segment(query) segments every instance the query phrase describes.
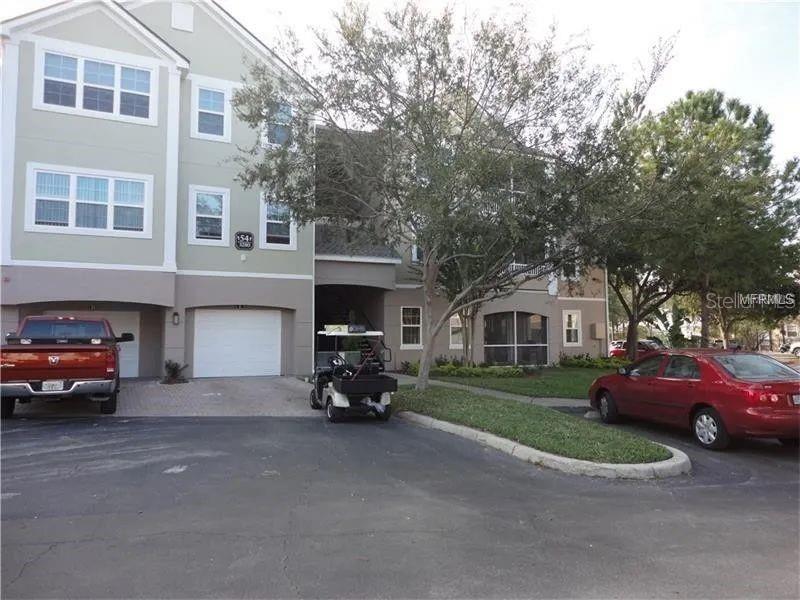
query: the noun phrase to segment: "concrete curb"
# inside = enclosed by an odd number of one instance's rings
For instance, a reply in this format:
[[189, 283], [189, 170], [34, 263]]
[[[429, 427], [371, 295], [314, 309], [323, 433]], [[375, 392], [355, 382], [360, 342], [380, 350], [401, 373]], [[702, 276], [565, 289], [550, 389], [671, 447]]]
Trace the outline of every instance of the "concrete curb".
[[691, 463], [689, 458], [683, 451], [659, 443], [672, 453], [672, 458], [654, 463], [628, 464], [599, 463], [565, 457], [541, 451], [489, 433], [422, 415], [408, 411], [397, 412], [397, 417], [422, 426], [451, 433], [496, 449], [533, 464], [550, 468], [570, 474], [609, 478], [634, 479], [653, 479], [685, 474], [691, 472]]

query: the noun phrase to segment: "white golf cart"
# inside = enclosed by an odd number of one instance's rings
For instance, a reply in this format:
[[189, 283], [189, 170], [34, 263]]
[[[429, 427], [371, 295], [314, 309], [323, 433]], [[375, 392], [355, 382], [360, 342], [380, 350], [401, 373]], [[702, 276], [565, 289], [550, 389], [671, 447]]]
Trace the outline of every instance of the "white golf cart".
[[327, 325], [323, 331], [317, 331], [318, 341], [315, 357], [315, 368], [310, 395], [310, 406], [315, 409], [325, 408], [328, 420], [335, 423], [346, 416], [355, 415], [364, 416], [372, 413], [381, 421], [387, 421], [391, 414], [391, 394], [397, 390], [397, 380], [385, 374], [385, 363], [391, 360], [391, 351], [382, 343], [383, 331], [368, 331], [365, 327], [357, 325]]

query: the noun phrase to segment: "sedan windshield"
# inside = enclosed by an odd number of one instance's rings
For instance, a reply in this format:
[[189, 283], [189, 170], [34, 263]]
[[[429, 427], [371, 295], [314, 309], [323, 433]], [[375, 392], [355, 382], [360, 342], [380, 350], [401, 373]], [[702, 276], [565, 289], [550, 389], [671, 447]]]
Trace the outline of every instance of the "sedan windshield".
[[18, 337], [34, 339], [92, 338], [102, 338], [108, 336], [105, 326], [102, 322], [96, 321], [64, 320], [33, 320], [27, 322]]
[[753, 354], [732, 354], [734, 355], [715, 356], [714, 360], [736, 379], [751, 381], [786, 380], [800, 379], [800, 372], [796, 371], [769, 357]]

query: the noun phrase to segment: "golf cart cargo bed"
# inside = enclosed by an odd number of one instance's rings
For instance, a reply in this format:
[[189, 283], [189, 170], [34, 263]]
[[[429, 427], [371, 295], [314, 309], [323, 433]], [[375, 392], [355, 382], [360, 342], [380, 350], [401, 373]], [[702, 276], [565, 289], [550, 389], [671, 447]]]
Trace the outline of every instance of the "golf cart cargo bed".
[[384, 375], [362, 375], [355, 379], [344, 379], [334, 376], [332, 380], [334, 389], [341, 394], [364, 395], [370, 395], [380, 393], [397, 391], [397, 380], [392, 377]]

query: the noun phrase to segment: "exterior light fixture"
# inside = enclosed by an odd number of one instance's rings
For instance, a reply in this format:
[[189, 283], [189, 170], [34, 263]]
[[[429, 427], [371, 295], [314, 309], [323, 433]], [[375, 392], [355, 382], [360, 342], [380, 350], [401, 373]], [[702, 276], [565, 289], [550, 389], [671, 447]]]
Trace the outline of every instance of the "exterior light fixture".
[[172, 317], [172, 322], [174, 326], [176, 326], [180, 325], [180, 314], [177, 312], [173, 312]]

